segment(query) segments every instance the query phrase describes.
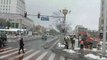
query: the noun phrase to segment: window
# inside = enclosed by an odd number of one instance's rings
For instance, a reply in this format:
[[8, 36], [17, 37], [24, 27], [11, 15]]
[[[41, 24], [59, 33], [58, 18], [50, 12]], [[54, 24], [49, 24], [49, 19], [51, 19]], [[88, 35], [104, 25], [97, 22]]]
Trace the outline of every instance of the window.
[[101, 13], [102, 18], [103, 17], [103, 13]]
[[3, 0], [1, 0], [1, 5], [3, 2]]
[[19, 23], [16, 23], [16, 28], [20, 27], [19, 26]]
[[7, 0], [7, 4], [8, 4], [8, 0]]
[[101, 24], [104, 24], [104, 19], [102, 19], [101, 22]]
[[9, 0], [9, 4], [11, 4], [11, 0]]
[[14, 23], [11, 23], [11, 27], [14, 28]]
[[8, 10], [7, 8], [6, 11]]
[[4, 0], [4, 4], [5, 4], [5, 0]]
[[101, 27], [102, 32], [103, 31], [103, 27]]
[[102, 7], [102, 11], [104, 11], [104, 7]]
[[102, 0], [102, 5], [104, 5], [104, 1]]

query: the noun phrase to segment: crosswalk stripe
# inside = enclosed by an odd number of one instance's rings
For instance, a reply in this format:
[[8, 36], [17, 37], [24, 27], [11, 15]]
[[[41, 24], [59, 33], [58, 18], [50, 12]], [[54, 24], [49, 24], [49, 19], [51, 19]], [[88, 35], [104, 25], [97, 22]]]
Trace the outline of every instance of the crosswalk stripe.
[[[21, 54], [16, 56], [13, 58], [18, 58], [24, 55], [25, 54]], [[24, 53], [27, 54], [35, 50], [30, 50]]]
[[8, 50], [0, 53], [1, 54], [7, 53], [18, 49], [19, 48], [15, 48], [15, 49]]
[[[0, 56], [0, 59], [2, 59], [12, 55], [18, 53], [18, 51], [16, 51], [11, 53], [10, 53], [6, 55]], [[26, 50], [25, 48], [24, 50]]]
[[8, 50], [12, 48], [13, 47], [7, 47], [9, 48], [4, 48], [0, 50], [0, 51], [3, 50]]
[[48, 52], [45, 52], [40, 56], [35, 60], [42, 60], [44, 57]]
[[33, 56], [39, 53], [40, 52], [42, 51], [40, 50], [37, 51], [28, 56], [23, 59], [24, 60], [28, 60]]
[[54, 60], [55, 54], [56, 53], [52, 53], [48, 60]]
[[60, 60], [64, 60], [66, 59], [62, 56], [60, 56]]

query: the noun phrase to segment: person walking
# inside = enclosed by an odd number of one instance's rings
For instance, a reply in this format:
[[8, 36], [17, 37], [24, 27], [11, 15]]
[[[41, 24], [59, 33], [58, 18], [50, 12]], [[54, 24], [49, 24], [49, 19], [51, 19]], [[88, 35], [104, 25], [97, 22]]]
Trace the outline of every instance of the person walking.
[[19, 42], [20, 47], [19, 50], [18, 54], [20, 54], [20, 50], [24, 51], [22, 52], [25, 53], [24, 50], [24, 45], [23, 38], [21, 38]]
[[81, 40], [80, 43], [80, 50], [83, 50], [84, 46], [84, 40]]
[[84, 46], [84, 40], [81, 40], [80, 43], [80, 51], [79, 49], [80, 53], [80, 54], [81, 59], [84, 55], [84, 48], [83, 50]]
[[72, 46], [73, 50], [74, 48], [75, 43], [74, 36], [71, 36], [70, 38]]
[[67, 38], [68, 37], [64, 37], [65, 44], [65, 48], [68, 49], [69, 49]]

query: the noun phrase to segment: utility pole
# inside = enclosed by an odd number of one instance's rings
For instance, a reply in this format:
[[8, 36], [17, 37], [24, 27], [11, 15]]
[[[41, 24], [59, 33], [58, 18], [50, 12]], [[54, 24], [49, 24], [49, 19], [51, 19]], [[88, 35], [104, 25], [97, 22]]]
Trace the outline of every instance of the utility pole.
[[107, 0], [105, 0], [104, 5], [105, 3], [104, 8], [105, 8], [103, 14], [104, 12], [104, 25], [103, 34], [103, 38], [102, 51], [102, 56], [105, 56], [106, 52], [106, 32], [107, 20], [106, 22], [107, 18], [106, 15], [107, 17], [107, 2], [106, 4]]

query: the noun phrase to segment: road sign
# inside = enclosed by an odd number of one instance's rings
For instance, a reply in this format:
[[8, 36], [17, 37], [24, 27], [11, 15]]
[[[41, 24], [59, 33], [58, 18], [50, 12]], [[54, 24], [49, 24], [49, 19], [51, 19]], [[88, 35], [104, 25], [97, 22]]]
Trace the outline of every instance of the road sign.
[[47, 16], [42, 16], [41, 19], [43, 21], [49, 21], [49, 17]]

